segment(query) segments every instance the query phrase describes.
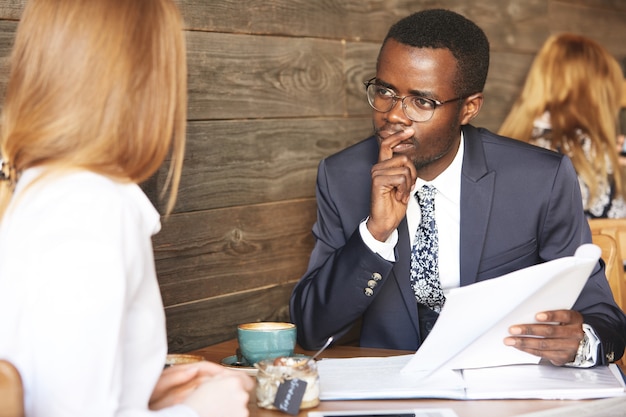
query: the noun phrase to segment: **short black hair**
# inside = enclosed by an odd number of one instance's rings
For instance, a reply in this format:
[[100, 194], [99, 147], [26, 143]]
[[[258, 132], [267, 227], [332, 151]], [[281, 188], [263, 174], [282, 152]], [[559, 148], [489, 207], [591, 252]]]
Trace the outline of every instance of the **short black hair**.
[[423, 48], [448, 49], [456, 59], [458, 74], [454, 84], [454, 88], [458, 96], [465, 97], [475, 93], [483, 91], [489, 67], [489, 43], [483, 30], [473, 22], [461, 15], [449, 10], [441, 9], [431, 9], [418, 12], [402, 19], [392, 26], [384, 40], [383, 47], [389, 38], [409, 46]]

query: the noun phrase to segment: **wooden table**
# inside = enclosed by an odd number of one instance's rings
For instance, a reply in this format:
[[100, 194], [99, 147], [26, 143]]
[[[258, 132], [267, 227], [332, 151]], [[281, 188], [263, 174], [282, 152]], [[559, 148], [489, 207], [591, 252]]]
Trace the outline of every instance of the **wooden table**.
[[[454, 410], [459, 417], [512, 417], [520, 414], [576, 404], [584, 401], [542, 400], [453, 400], [416, 399], [412, 400], [322, 401], [317, 408], [306, 410], [301, 410], [297, 417], [307, 417], [307, 412], [314, 410], [322, 411], [396, 409], [450, 408]], [[321, 356], [326, 357], [389, 356], [410, 353], [406, 351], [364, 348], [349, 346], [333, 346], [325, 351]], [[193, 351], [188, 353], [200, 355], [211, 361], [219, 363], [224, 358], [234, 355], [238, 345], [236, 339], [228, 341]], [[262, 409], [256, 406], [256, 399], [253, 392], [249, 406], [250, 417], [284, 417], [289, 415], [279, 411]], [[296, 348], [296, 353], [312, 354], [313, 352]]]

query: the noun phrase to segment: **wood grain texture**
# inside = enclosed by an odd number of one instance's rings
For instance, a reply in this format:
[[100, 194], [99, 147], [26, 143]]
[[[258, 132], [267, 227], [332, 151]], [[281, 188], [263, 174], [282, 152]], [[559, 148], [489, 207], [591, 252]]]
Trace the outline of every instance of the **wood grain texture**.
[[372, 110], [368, 104], [363, 83], [370, 79], [376, 75], [376, 62], [380, 47], [379, 43], [346, 42], [345, 62], [346, 94], [346, 107], [347, 113], [351, 116], [365, 116], [371, 119], [371, 114]]
[[626, 11], [626, 2], [623, 0], [552, 0], [551, 3], [556, 4], [575, 5], [598, 9], [602, 10], [619, 11]]
[[21, 15], [26, 3], [26, 0], [0, 0], [0, 19], [5, 20], [18, 20]]
[[591, 38], [603, 45], [613, 54], [620, 57], [626, 56], [626, 9], [625, 2], [621, 2], [622, 7], [608, 8], [611, 2], [605, 2], [602, 7], [590, 2], [564, 2], [556, 1], [550, 3], [550, 16], [554, 16], [551, 27], [551, 33], [566, 32], [578, 33]]
[[0, 20], [0, 97], [4, 97], [9, 75], [11, 50], [13, 43], [17, 22]]
[[190, 302], [196, 299], [203, 299], [275, 284], [281, 284], [299, 279], [305, 270], [313, 244], [311, 229], [316, 217], [316, 204], [313, 198], [250, 206], [194, 212], [173, 215], [163, 221], [163, 229], [153, 239], [156, 265], [165, 306], [170, 306]]
[[236, 326], [241, 323], [260, 321], [289, 321], [288, 303], [294, 282], [255, 288], [244, 292], [236, 293], [225, 296], [199, 300], [195, 302], [166, 308], [167, 330], [169, 351], [173, 353], [180, 352], [186, 352], [236, 337]]
[[390, 25], [411, 13], [428, 8], [447, 8], [465, 15], [483, 28], [497, 46], [501, 41], [510, 46], [512, 39], [536, 39], [532, 44], [536, 45], [539, 25], [545, 29], [547, 1], [543, 0], [527, 0], [522, 2], [514, 0], [468, 2], [464, 0], [398, 0], [391, 2], [380, 0], [329, 0], [319, 1], [297, 0], [251, 0], [244, 2], [233, 0], [207, 3], [203, 0], [180, 0], [179, 3], [188, 28], [200, 31], [231, 33], [285, 35], [295, 37], [310, 37], [380, 43], [386, 34]]
[[[189, 123], [187, 149], [176, 212], [183, 212], [313, 197], [317, 167], [321, 159], [369, 136], [372, 131], [371, 118], [355, 118], [247, 120], [196, 122]], [[164, 185], [167, 165], [158, 172], [156, 185], [160, 190]], [[162, 202], [155, 200], [156, 204], [163, 209]]]
[[289, 38], [198, 32], [188, 32], [189, 118], [193, 120], [204, 119], [231, 119], [291, 117], [313, 116], [318, 117], [344, 115], [343, 65], [342, 61], [343, 51], [342, 42], [304, 38]]
[[204, 0], [187, 0], [178, 2], [183, 12], [187, 26], [195, 30], [218, 32], [232, 32], [250, 34], [261, 34], [284, 35], [295, 37], [313, 37], [329, 39], [381, 40], [390, 24], [420, 7], [421, 2], [412, 0], [397, 0], [393, 2], [382, 0], [326, 0], [320, 1], [298, 0], [227, 0], [208, 2]]

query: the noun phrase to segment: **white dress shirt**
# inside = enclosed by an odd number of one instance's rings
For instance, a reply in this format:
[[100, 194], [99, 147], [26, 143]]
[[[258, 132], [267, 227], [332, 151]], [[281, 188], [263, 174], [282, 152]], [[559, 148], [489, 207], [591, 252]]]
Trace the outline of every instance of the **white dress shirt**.
[[[460, 182], [464, 149], [463, 144], [463, 134], [461, 140], [459, 148], [453, 161], [437, 178], [427, 183], [434, 186], [437, 190], [435, 198], [435, 220], [438, 228], [439, 246], [439, 271], [441, 284], [445, 294], [450, 289], [460, 286]], [[360, 224], [360, 231], [362, 238], [367, 246], [387, 260], [395, 262], [394, 249], [398, 240], [397, 228], [386, 242], [377, 241], [366, 228], [366, 220]], [[411, 246], [413, 245], [417, 229], [421, 219], [420, 209], [415, 194], [426, 182], [420, 178], [417, 178], [414, 189], [414, 194], [408, 203], [406, 216]]]
[[159, 215], [137, 184], [116, 182], [85, 170], [51, 176], [32, 182], [41, 172], [32, 168], [23, 173], [7, 212], [0, 226], [0, 356], [13, 362], [21, 374], [25, 391], [26, 416], [31, 417], [69, 417], [198, 416], [193, 410], [182, 404], [155, 413], [148, 409], [149, 398], [162, 371], [167, 351], [165, 317], [154, 265], [151, 236], [160, 229]]

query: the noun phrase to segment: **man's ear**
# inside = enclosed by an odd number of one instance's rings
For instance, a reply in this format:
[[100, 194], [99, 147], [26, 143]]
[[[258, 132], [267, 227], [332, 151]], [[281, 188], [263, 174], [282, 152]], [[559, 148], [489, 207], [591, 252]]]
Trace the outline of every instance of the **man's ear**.
[[481, 91], [480, 93], [476, 93], [466, 98], [462, 107], [460, 115], [460, 124], [463, 125], [469, 124], [471, 120], [477, 116], [482, 106], [483, 100], [483, 94]]

